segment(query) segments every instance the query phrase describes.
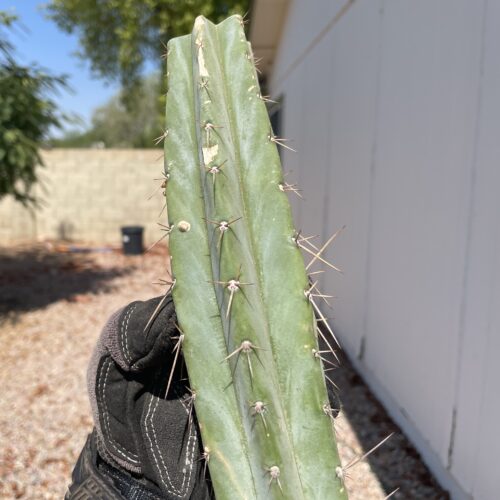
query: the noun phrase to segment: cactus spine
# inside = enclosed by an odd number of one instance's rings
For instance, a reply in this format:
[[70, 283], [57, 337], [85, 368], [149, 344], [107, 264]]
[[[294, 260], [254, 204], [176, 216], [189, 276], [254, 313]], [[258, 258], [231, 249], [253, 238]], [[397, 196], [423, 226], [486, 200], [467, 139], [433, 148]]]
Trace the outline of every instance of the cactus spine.
[[259, 87], [250, 47], [245, 38], [241, 16], [233, 16], [217, 26], [200, 16], [196, 21], [192, 34], [171, 40], [168, 46], [168, 84], [165, 143], [166, 190], [173, 274], [176, 279], [173, 296], [183, 337], [183, 350], [212, 481], [218, 499], [344, 499], [346, 495], [335, 470], [340, 466], [321, 360], [318, 351], [314, 314], [308, 295], [309, 284], [301, 253], [297, 245], [276, 145]]

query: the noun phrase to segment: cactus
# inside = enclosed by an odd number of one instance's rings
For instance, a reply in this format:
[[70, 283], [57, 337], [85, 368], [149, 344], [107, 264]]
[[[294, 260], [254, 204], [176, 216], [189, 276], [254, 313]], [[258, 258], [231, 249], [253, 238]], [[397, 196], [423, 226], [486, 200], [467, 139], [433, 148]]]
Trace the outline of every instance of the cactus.
[[172, 290], [181, 332], [182, 350], [188, 371], [193, 400], [205, 450], [201, 458], [206, 460], [217, 499], [346, 499], [324, 374], [323, 359], [319, 351], [311, 288], [293, 224], [277, 148], [278, 139], [273, 134], [260, 90], [250, 46], [245, 37], [242, 18], [234, 15], [217, 26], [202, 17], [197, 18], [192, 34], [170, 40], [167, 48], [168, 66], [165, 143], [166, 192], [173, 274], [176, 283]]

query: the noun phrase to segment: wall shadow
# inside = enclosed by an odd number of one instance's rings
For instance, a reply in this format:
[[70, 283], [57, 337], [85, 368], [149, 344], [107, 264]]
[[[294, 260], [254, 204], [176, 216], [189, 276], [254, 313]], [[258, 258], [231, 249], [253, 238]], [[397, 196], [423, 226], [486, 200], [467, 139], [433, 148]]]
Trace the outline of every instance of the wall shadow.
[[74, 301], [85, 300], [81, 295], [109, 290], [111, 280], [131, 271], [131, 267], [115, 266], [101, 266], [91, 254], [77, 253], [64, 253], [50, 250], [42, 246], [0, 248], [0, 319], [4, 316], [28, 311], [41, 308], [60, 300]]

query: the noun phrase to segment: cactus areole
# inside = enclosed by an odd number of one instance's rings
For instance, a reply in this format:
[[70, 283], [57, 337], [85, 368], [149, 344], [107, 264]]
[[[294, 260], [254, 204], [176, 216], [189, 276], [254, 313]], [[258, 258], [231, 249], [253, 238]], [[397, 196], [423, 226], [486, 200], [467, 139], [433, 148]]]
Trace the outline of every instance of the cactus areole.
[[195, 401], [195, 408], [205, 450], [200, 459], [206, 460], [217, 499], [342, 499], [347, 497], [335, 468], [340, 466], [329, 404], [321, 359], [313, 355], [318, 348], [313, 310], [307, 295], [308, 279], [301, 252], [297, 245], [287, 193], [280, 189], [284, 181], [275, 139], [261, 94], [250, 45], [246, 40], [241, 17], [233, 16], [216, 26], [202, 17], [197, 18], [191, 35], [172, 39], [168, 45], [168, 83], [165, 142], [166, 191], [174, 285], [172, 292], [180, 326], [184, 336], [182, 348]]

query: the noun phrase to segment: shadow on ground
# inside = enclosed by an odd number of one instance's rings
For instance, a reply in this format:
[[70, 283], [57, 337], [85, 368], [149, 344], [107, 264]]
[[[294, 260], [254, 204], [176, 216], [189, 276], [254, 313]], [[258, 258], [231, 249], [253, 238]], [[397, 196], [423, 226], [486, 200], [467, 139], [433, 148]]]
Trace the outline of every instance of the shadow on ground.
[[109, 291], [109, 283], [112, 279], [122, 275], [131, 270], [119, 266], [109, 267], [100, 267], [90, 255], [81, 253], [60, 252], [41, 245], [40, 246], [0, 248], [0, 317], [42, 308], [60, 300], [74, 301], [85, 300], [85, 294]]

